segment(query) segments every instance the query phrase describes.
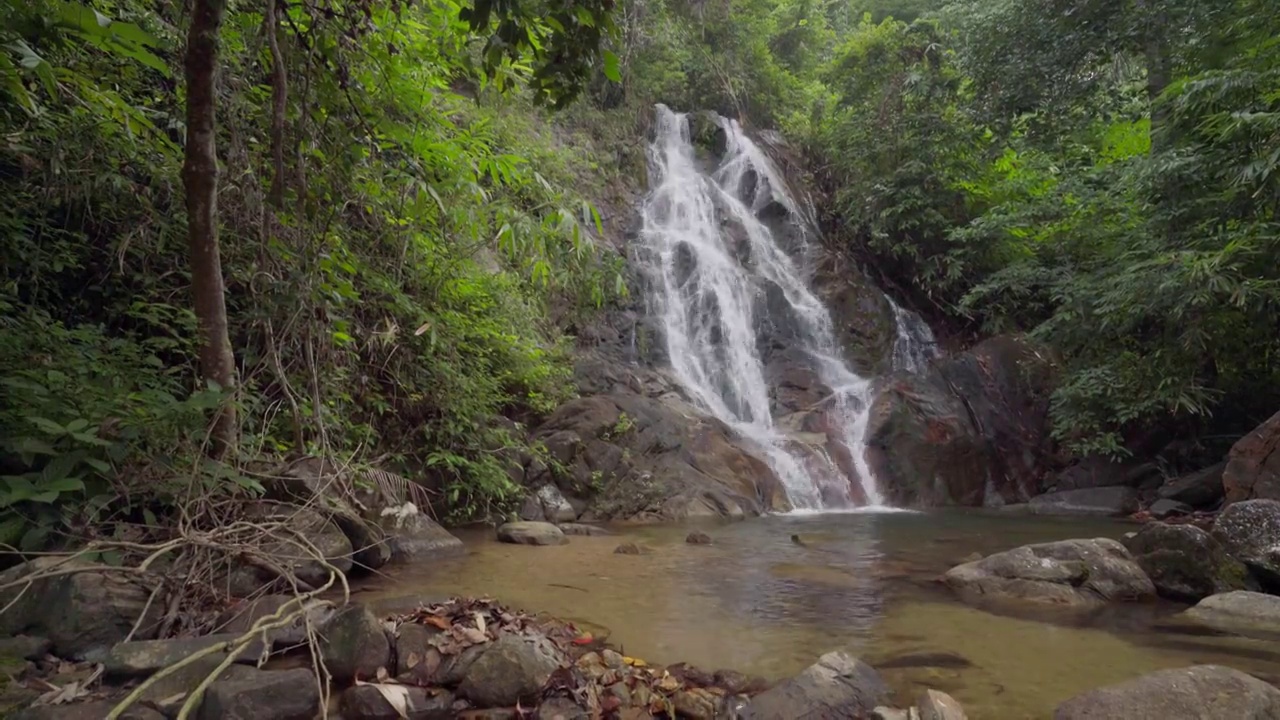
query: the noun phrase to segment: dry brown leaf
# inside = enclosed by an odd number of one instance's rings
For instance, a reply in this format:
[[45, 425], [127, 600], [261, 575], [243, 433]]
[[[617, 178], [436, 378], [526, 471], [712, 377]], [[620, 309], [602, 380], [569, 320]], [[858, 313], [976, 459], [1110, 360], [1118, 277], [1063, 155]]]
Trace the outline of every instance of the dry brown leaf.
[[410, 652], [405, 660], [404, 669], [409, 670], [417, 666], [423, 660], [422, 656], [415, 652]]
[[448, 630], [452, 627], [452, 623], [445, 618], [438, 615], [432, 615], [424, 618], [424, 623], [435, 627], [442, 630]]
[[461, 632], [462, 638], [473, 644], [480, 644], [486, 642], [488, 639], [487, 635], [481, 630], [476, 628], [461, 628]]

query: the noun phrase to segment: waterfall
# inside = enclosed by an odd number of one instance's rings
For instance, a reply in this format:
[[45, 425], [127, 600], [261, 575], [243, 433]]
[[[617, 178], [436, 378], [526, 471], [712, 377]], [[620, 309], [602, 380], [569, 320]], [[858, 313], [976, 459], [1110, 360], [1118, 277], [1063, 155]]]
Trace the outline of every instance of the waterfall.
[[930, 360], [938, 356], [936, 340], [930, 328], [918, 315], [899, 306], [890, 299], [897, 331], [893, 352], [893, 369], [915, 374], [924, 370]]
[[[667, 355], [675, 375], [693, 401], [758, 445], [785, 487], [795, 509], [831, 509], [884, 504], [864, 454], [872, 393], [872, 381], [857, 374], [842, 359], [828, 311], [807, 284], [806, 274], [794, 258], [803, 256], [811, 230], [808, 208], [797, 202], [774, 164], [732, 119], [716, 118], [727, 145], [718, 166], [708, 172], [701, 169], [692, 144], [688, 117], [658, 105], [654, 139], [649, 147], [650, 191], [643, 208], [639, 254], [650, 281], [648, 298], [665, 337]], [[773, 308], [785, 317], [788, 344], [802, 353], [832, 395], [824, 401], [828, 446], [838, 443], [850, 458], [843, 470], [824, 453], [807, 452], [774, 423], [766, 374], [764, 309]]]

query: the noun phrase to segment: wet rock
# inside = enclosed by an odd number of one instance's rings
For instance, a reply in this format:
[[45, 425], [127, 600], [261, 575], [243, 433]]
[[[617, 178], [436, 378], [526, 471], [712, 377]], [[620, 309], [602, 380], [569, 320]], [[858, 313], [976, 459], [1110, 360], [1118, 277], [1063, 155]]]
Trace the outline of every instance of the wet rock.
[[594, 525], [579, 523], [560, 523], [559, 527], [562, 533], [568, 536], [606, 536], [614, 534], [603, 528]]
[[1044, 350], [1015, 337], [994, 337], [961, 354], [934, 363], [922, 374], [894, 374], [874, 400], [867, 432], [868, 446], [867, 458], [890, 501], [899, 505], [997, 505], [1022, 502], [1034, 495], [1049, 458], [1048, 403], [1053, 381], [1053, 364]]
[[1158, 499], [1150, 505], [1148, 510], [1153, 517], [1159, 519], [1188, 515], [1194, 512], [1194, 508], [1184, 503], [1168, 499]]
[[1225, 462], [1169, 480], [1157, 490], [1158, 497], [1186, 504], [1196, 508], [1205, 508], [1214, 506], [1224, 498], [1223, 473], [1226, 466]]
[[1264, 583], [1274, 586], [1280, 584], [1280, 501], [1261, 499], [1238, 502], [1227, 507], [1217, 518], [1212, 531], [1213, 535], [1231, 555], [1243, 562], [1255, 572]]
[[1221, 544], [1205, 531], [1192, 525], [1169, 525], [1162, 523], [1149, 523], [1124, 543], [1138, 565], [1151, 579], [1159, 595], [1178, 601], [1195, 602], [1210, 595], [1256, 587], [1245, 566], [1227, 554]]
[[1098, 455], [1091, 455], [1056, 473], [1049, 480], [1049, 484], [1059, 491], [1087, 489], [1116, 486], [1137, 486], [1146, 477], [1159, 471], [1154, 465], [1131, 460], [1120, 460]]
[[[226, 633], [201, 637], [159, 640], [133, 641], [117, 644], [99, 659], [96, 652], [90, 655], [89, 660], [103, 663], [106, 675], [118, 677], [145, 676], [183, 660], [193, 654], [234, 641], [239, 635]], [[264, 649], [260, 640], [254, 640], [238, 653], [235, 662], [252, 663], [257, 661]], [[226, 650], [214, 652], [210, 659], [215, 665], [221, 662], [227, 655]]]
[[538, 635], [504, 634], [488, 645], [481, 656], [471, 664], [458, 688], [459, 694], [481, 707], [508, 707], [535, 697], [553, 672], [568, 661], [561, 651], [546, 637]]
[[462, 541], [419, 510], [412, 502], [400, 506], [384, 508], [377, 518], [382, 530], [386, 535], [392, 559], [407, 562], [420, 562], [455, 557], [465, 554], [466, 550]]
[[527, 495], [523, 501], [519, 513], [519, 519], [526, 521], [546, 521], [546, 519], [540, 499], [535, 495]]
[[614, 551], [615, 554], [636, 555], [652, 554], [652, 549], [646, 546], [633, 542], [627, 542], [617, 546]]
[[1267, 639], [1280, 639], [1280, 597], [1251, 591], [1233, 591], [1207, 597], [1185, 612], [1185, 616], [1202, 624], [1221, 631]]
[[51, 641], [46, 638], [23, 635], [19, 635], [14, 637], [0, 638], [0, 658], [11, 658], [33, 660], [43, 659], [52, 647]]
[[686, 538], [686, 544], [707, 545], [712, 544], [712, 538], [707, 534], [703, 532], [699, 532], [695, 531], [688, 534]]
[[312, 720], [320, 711], [320, 695], [314, 675], [309, 669], [299, 668], [279, 671], [258, 671], [235, 679], [215, 681], [206, 691], [198, 713], [199, 720]]
[[678, 715], [693, 720], [713, 720], [716, 716], [719, 709], [719, 698], [714, 694], [702, 688], [694, 688], [676, 692], [672, 699], [672, 703]]
[[1156, 594], [1151, 581], [1123, 546], [1109, 538], [1072, 540], [1030, 545], [991, 555], [979, 561], [958, 566], [944, 574], [943, 581], [966, 601], [1011, 600], [1078, 606], [1092, 606], [1110, 602], [1151, 600]]
[[1280, 500], [1280, 411], [1236, 442], [1230, 450], [1222, 480], [1227, 504], [1254, 499], [1267, 499]]
[[347, 683], [357, 679], [369, 679], [375, 677], [379, 668], [386, 668], [392, 672], [392, 648], [382, 624], [365, 605], [353, 604], [340, 609], [334, 617], [320, 629], [319, 651], [328, 670], [336, 682]]
[[1113, 718], [1149, 718], [1163, 720], [1201, 720], [1206, 718], [1240, 720], [1274, 720], [1280, 717], [1280, 690], [1247, 674], [1223, 666], [1201, 665], [1190, 667], [1157, 671], [1129, 681], [1086, 692], [1063, 703], [1055, 711], [1054, 720], [1097, 720]]
[[536, 495], [542, 507], [544, 516], [546, 520], [553, 523], [572, 522], [577, 518], [578, 513], [555, 485], [549, 484], [538, 489]]
[[[12, 716], [10, 720], [100, 720], [107, 717], [117, 703], [112, 701], [73, 703], [62, 705], [45, 705], [29, 707]], [[136, 704], [127, 709], [119, 716], [119, 720], [165, 720], [165, 715], [155, 710]]]
[[435, 683], [434, 674], [444, 659], [442, 654], [431, 644], [432, 639], [443, 632], [436, 627], [410, 622], [400, 624], [396, 629], [394, 640], [394, 654], [399, 678], [423, 686]]
[[726, 669], [715, 671], [713, 678], [713, 685], [722, 688], [731, 695], [750, 694], [757, 693], [765, 689], [769, 683], [762, 678], [749, 676], [737, 671]]
[[[77, 659], [94, 650], [104, 650], [123, 640], [138, 623], [134, 638], [147, 639], [154, 637], [163, 611], [160, 603], [147, 603], [155, 584], [154, 579], [86, 571], [35, 579], [30, 587], [19, 585], [0, 591], [0, 608], [13, 603], [0, 617], [0, 636], [33, 635], [48, 638], [53, 653], [59, 657]], [[76, 561], [65, 561], [59, 558], [40, 558], [0, 572], [0, 586], [7, 585], [29, 575], [57, 568], [60, 572], [85, 565]], [[139, 623], [145, 609], [147, 615]]]
[[410, 720], [447, 720], [455, 716], [451, 706], [455, 698], [447, 690], [436, 688], [431, 689], [402, 685], [393, 687], [404, 703], [404, 715], [396, 709], [377, 686], [371, 685], [358, 685], [343, 691], [341, 699], [341, 709], [343, 720], [400, 720], [406, 717]]
[[921, 694], [917, 701], [920, 720], [967, 720], [967, 716], [959, 702], [946, 693], [936, 690], [930, 689]]
[[[215, 629], [220, 632], [238, 635], [248, 632], [259, 619], [273, 615], [291, 601], [291, 596], [274, 594], [259, 597], [252, 600], [242, 600], [221, 614], [215, 622]], [[336, 611], [332, 602], [321, 600], [312, 600], [307, 602], [306, 618], [300, 616], [287, 626], [267, 631], [267, 635], [274, 646], [279, 648], [299, 645], [306, 641], [306, 623], [308, 618], [313, 627], [319, 627], [329, 620]], [[294, 604], [283, 613], [290, 614], [298, 605]]]
[[564, 697], [552, 697], [543, 701], [537, 708], [537, 720], [588, 720], [591, 716], [588, 712], [572, 700]]
[[871, 720], [919, 720], [918, 714], [915, 708], [906, 710], [884, 706], [875, 707], [870, 716]]
[[756, 696], [742, 711], [740, 717], [747, 719], [756, 718], [859, 717], [868, 715], [875, 707], [886, 704], [890, 690], [874, 669], [846, 652], [837, 651], [823, 655], [819, 661], [801, 673]]
[[1121, 516], [1132, 514], [1139, 509], [1139, 497], [1137, 491], [1130, 487], [1113, 486], [1048, 493], [1031, 498], [1029, 505], [1032, 512], [1040, 514], [1055, 514]]
[[606, 648], [600, 654], [601, 661], [605, 667], [616, 670], [622, 670], [626, 668], [626, 664], [622, 655], [616, 651]]
[[[353, 568], [354, 549], [351, 540], [334, 522], [311, 509], [262, 499], [243, 510], [243, 519], [254, 522], [282, 522], [289, 532], [296, 533], [312, 545], [328, 563], [344, 574]], [[314, 587], [319, 587], [329, 580], [330, 571], [324, 562], [305, 558], [309, 551], [297, 542], [283, 539], [288, 533], [281, 533], [281, 539], [270, 541], [262, 547], [262, 552], [294, 573], [298, 579]], [[276, 579], [270, 571], [255, 567], [259, 580], [264, 583]]]
[[561, 529], [554, 525], [546, 522], [521, 521], [507, 523], [497, 528], [497, 536], [499, 541], [508, 543], [541, 546], [566, 544], [568, 541]]

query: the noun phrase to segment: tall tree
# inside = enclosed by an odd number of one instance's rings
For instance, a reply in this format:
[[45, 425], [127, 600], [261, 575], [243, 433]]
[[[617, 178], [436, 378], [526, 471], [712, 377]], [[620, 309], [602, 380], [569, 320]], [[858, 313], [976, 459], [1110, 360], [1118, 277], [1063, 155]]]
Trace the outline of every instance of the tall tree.
[[[225, 0], [195, 0], [187, 41], [185, 72], [187, 87], [186, 121], [187, 137], [182, 174], [188, 218], [188, 237], [192, 291], [199, 332], [199, 352], [201, 375], [206, 382], [215, 383], [225, 391], [233, 391], [236, 385], [236, 367], [229, 337], [219, 243], [217, 202], [218, 178], [216, 143], [216, 86], [218, 69], [219, 33], [226, 7]], [[232, 398], [228, 397], [216, 413], [212, 428], [210, 454], [216, 457], [225, 453], [233, 444], [236, 426], [236, 412]]]

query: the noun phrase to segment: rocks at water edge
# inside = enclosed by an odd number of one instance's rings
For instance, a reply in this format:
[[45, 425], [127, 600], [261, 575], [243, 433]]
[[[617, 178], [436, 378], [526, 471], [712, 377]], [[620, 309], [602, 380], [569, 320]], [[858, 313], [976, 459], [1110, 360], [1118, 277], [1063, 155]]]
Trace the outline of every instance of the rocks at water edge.
[[1256, 584], [1243, 564], [1230, 556], [1218, 541], [1206, 531], [1191, 525], [1170, 525], [1162, 523], [1149, 523], [1123, 542], [1138, 565], [1151, 579], [1159, 595], [1170, 599], [1186, 602], [1194, 602], [1217, 593], [1256, 588]]
[[936, 690], [930, 689], [921, 694], [917, 702], [917, 707], [919, 711], [920, 720], [967, 720], [967, 716], [959, 702], [946, 693]]
[[519, 521], [502, 524], [497, 530], [497, 540], [507, 543], [542, 546], [567, 544], [569, 540], [558, 527], [548, 522], [532, 521]]
[[375, 678], [380, 668], [392, 669], [392, 647], [382, 623], [365, 605], [353, 604], [343, 608], [321, 629], [319, 647], [320, 654], [330, 674], [336, 682], [347, 683], [357, 679]]
[[[354, 549], [351, 540], [332, 520], [311, 509], [289, 504], [267, 500], [260, 500], [245, 507], [242, 511], [243, 520], [261, 523], [281, 523], [287, 530], [274, 534], [260, 549], [263, 555], [276, 561], [302, 581], [314, 587], [320, 587], [330, 579], [330, 566], [342, 573], [348, 573], [353, 567]], [[275, 575], [268, 568], [253, 566], [259, 582], [265, 584], [275, 579]], [[312, 552], [306, 545], [313, 547], [323, 560], [311, 558]]]
[[558, 526], [562, 533], [568, 536], [606, 536], [614, 534], [604, 528], [593, 525], [581, 523], [561, 523]]
[[1078, 489], [1047, 493], [1033, 498], [1029, 501], [1029, 508], [1033, 513], [1044, 514], [1093, 515], [1108, 516], [1125, 516], [1137, 511], [1140, 505], [1138, 492], [1132, 488], [1124, 486], [1109, 486], [1103, 487]]
[[368, 684], [350, 687], [341, 694], [341, 710], [345, 718], [364, 720], [401, 720], [407, 716], [413, 720], [447, 720], [456, 716], [451, 707], [455, 697], [447, 691], [437, 688], [431, 689], [402, 685], [382, 686], [403, 704], [404, 715], [392, 704], [379, 686]]
[[707, 533], [695, 531], [688, 534], [685, 540], [687, 544], [702, 545], [709, 545], [713, 542], [711, 537]]
[[471, 664], [458, 688], [459, 694], [482, 707], [508, 707], [535, 697], [554, 671], [568, 664], [568, 660], [560, 649], [545, 636], [534, 634], [527, 635], [511, 633], [502, 635], [486, 647], [481, 655]]
[[[117, 644], [100, 658], [95, 653], [89, 659], [103, 664], [105, 673], [109, 676], [147, 676], [197, 653], [219, 646], [224, 646], [238, 638], [237, 634], [223, 633], [198, 637], [124, 642]], [[235, 662], [254, 663], [261, 655], [264, 647], [259, 639], [248, 643], [236, 656]], [[208, 658], [215, 666], [227, 656], [226, 650], [216, 650]]]
[[1209, 627], [1226, 632], [1269, 639], [1280, 639], [1280, 596], [1248, 591], [1234, 591], [1206, 597], [1193, 607], [1184, 612], [1184, 616]]
[[0, 592], [0, 608], [14, 602], [0, 617], [0, 636], [35, 635], [48, 639], [53, 653], [60, 657], [77, 659], [94, 650], [104, 651], [124, 639], [137, 624], [134, 639], [151, 639], [155, 636], [163, 610], [158, 603], [147, 603], [156, 581], [146, 577], [91, 571], [67, 572], [88, 567], [79, 561], [47, 557], [19, 565], [0, 573], [0, 586], [7, 585], [26, 577], [56, 571], [64, 574], [36, 578], [29, 587], [18, 585]]
[[1120, 543], [1106, 538], [1068, 540], [1023, 546], [954, 567], [943, 576], [943, 581], [966, 601], [1011, 600], [1082, 607], [1094, 606], [1109, 602], [1138, 601], [1153, 599], [1156, 593], [1152, 582]]
[[866, 717], [875, 707], [886, 704], [890, 692], [888, 686], [873, 668], [846, 652], [836, 651], [825, 654], [814, 664], [801, 673], [754, 697], [741, 711], [740, 717], [746, 720], [780, 720], [806, 718]]
[[[241, 600], [219, 615], [214, 624], [214, 631], [239, 635], [249, 631], [260, 619], [273, 616], [293, 600], [290, 596], [279, 594], [269, 594], [250, 600]], [[300, 616], [287, 625], [267, 631], [267, 637], [277, 649], [300, 645], [307, 640], [306, 627], [308, 620], [313, 627], [321, 626], [333, 616], [336, 611], [333, 602], [314, 599], [306, 602], [305, 617]], [[294, 603], [281, 614], [286, 615], [299, 606]]]
[[1061, 704], [1054, 713], [1054, 720], [1108, 720], [1113, 719], [1144, 720], [1280, 720], [1280, 689], [1242, 672], [1222, 666], [1201, 665], [1153, 672], [1135, 679], [1083, 693]]
[[1265, 499], [1238, 502], [1228, 506], [1217, 518], [1211, 532], [1231, 555], [1243, 562], [1253, 570], [1265, 584], [1280, 585], [1280, 501]]
[[1196, 508], [1208, 508], [1217, 505], [1224, 497], [1223, 475], [1226, 464], [1225, 462], [1169, 480], [1156, 490], [1159, 498], [1187, 504]]
[[238, 673], [236, 678], [215, 681], [206, 691], [198, 713], [199, 720], [312, 720], [320, 711], [320, 693], [314, 674], [309, 669], [297, 668], [292, 670], [269, 671], [256, 670], [249, 673]]
[[1280, 411], [1236, 442], [1230, 450], [1222, 480], [1227, 504], [1254, 499], [1271, 499], [1280, 500]]

